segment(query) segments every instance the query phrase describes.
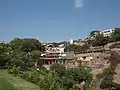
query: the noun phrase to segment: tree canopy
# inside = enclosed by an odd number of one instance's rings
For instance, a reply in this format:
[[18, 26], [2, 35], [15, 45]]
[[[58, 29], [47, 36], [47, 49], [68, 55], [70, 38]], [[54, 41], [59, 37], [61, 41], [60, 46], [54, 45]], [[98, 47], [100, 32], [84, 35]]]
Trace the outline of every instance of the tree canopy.
[[90, 36], [93, 36], [100, 32], [101, 31], [95, 30], [90, 32]]
[[34, 64], [38, 59], [39, 61], [39, 58], [41, 54], [41, 52], [44, 52], [45, 48], [39, 41], [39, 40], [32, 38], [27, 38], [19, 39], [21, 38], [16, 38], [14, 39], [8, 43], [7, 44], [3, 43], [0, 43], [0, 66], [5, 66], [7, 65], [11, 67], [15, 65], [15, 66], [19, 66], [23, 68], [25, 68], [29, 67], [34, 66]]
[[31, 38], [26, 38], [22, 39], [18, 38], [16, 38], [11, 41], [10, 42], [11, 47], [14, 49], [18, 49], [22, 51], [29, 52], [33, 51], [34, 50], [44, 51], [45, 49], [42, 45], [37, 39]]
[[117, 42], [115, 41], [120, 41], [120, 29], [118, 28], [116, 28], [112, 34], [111, 37], [112, 35], [112, 41]]
[[95, 36], [95, 38], [92, 45], [95, 46], [103, 46], [110, 42], [110, 37], [104, 37], [104, 35], [99, 33]]
[[9, 56], [11, 49], [12, 48], [8, 45], [10, 44], [0, 43], [0, 68], [2, 66], [6, 66], [6, 64], [10, 58]]

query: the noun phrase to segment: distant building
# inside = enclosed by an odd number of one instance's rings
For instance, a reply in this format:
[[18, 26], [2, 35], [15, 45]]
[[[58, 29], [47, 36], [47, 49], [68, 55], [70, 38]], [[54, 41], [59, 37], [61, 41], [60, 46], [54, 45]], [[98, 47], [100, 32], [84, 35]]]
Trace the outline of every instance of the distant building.
[[85, 45], [86, 41], [82, 40], [73, 40], [73, 44], [76, 45], [80, 45], [81, 46]]
[[103, 34], [104, 37], [108, 37], [106, 36], [110, 37], [113, 32], [114, 32], [115, 28], [111, 29], [107, 29], [99, 32], [101, 33], [99, 34]]
[[66, 52], [62, 53], [58, 52], [47, 52], [49, 53], [42, 54], [41, 57], [40, 56], [38, 63], [37, 61], [37, 66], [40, 67], [44, 65], [51, 65], [55, 63], [58, 63], [64, 65], [69, 61], [73, 60], [74, 58], [74, 52]]
[[[100, 33], [101, 35], [102, 33], [104, 37], [111, 37], [111, 35], [114, 31], [119, 29], [120, 31], [120, 28], [111, 28], [113, 29], [108, 29], [100, 30], [99, 34]], [[93, 36], [88, 36], [87, 40], [91, 40], [95, 38], [95, 36], [99, 33], [97, 31], [96, 34], [95, 32]]]
[[71, 38], [70, 43], [71, 44], [73, 44], [73, 40]]

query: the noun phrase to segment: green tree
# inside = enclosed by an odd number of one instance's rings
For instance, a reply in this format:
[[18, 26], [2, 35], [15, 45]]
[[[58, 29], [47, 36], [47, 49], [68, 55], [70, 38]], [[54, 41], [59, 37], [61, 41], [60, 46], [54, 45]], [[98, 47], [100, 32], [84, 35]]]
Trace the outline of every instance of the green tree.
[[20, 52], [16, 51], [12, 51], [10, 54], [10, 58], [7, 64], [9, 64], [7, 65], [11, 68], [15, 65], [16, 66], [20, 66], [22, 68], [26, 69], [26, 68], [31, 66], [33, 62], [30, 55], [28, 53], [19, 51]]
[[11, 47], [15, 50], [16, 50], [20, 49], [19, 50], [29, 53], [27, 52], [32, 52], [33, 50], [37, 50], [41, 51], [41, 52], [45, 50], [44, 46], [42, 46], [42, 44], [36, 39], [30, 38], [18, 39], [20, 38], [16, 38], [11, 41], [10, 42]]
[[92, 73], [91, 75], [90, 70], [86, 69], [81, 67], [82, 68], [77, 68], [65, 69], [64, 66], [58, 64], [54, 64], [51, 68], [52, 71], [55, 71], [57, 77], [58, 75], [58, 78], [56, 79], [59, 83], [60, 86], [64, 88], [64, 90], [69, 90], [71, 87], [72, 89], [75, 84], [81, 84], [82, 81], [85, 81], [86, 82], [85, 86], [88, 87], [89, 87], [90, 83], [91, 85], [92, 77]]
[[31, 54], [31, 58], [35, 61], [38, 61], [41, 55], [41, 52], [37, 50], [35, 50], [30, 53]]
[[8, 64], [12, 66], [14, 65], [21, 66], [24, 68], [28, 68], [34, 66], [36, 61], [40, 59], [39, 58], [41, 54], [41, 51], [42, 53], [45, 49], [44, 45], [43, 47], [42, 45], [37, 39], [29, 38], [22, 39], [17, 38], [13, 39], [11, 42], [10, 40], [10, 45], [12, 48], [12, 50], [10, 54], [10, 59]]
[[31, 70], [31, 71], [24, 73], [23, 78], [30, 82], [38, 85], [41, 89], [42, 90], [64, 90], [62, 89], [61, 88], [58, 81], [57, 80], [58, 77], [57, 77], [55, 72], [51, 71], [49, 71], [47, 72], [42, 70], [38, 71], [34, 69]]
[[68, 72], [66, 74], [68, 78], [72, 80], [73, 78], [73, 84], [79, 84], [83, 81], [85, 81], [86, 85], [86, 87], [90, 87], [89, 86], [91, 83], [92, 79], [92, 75], [89, 70], [81, 67], [82, 68], [76, 68], [70, 69], [70, 72], [68, 69]]
[[55, 71], [58, 76], [63, 76], [65, 73], [65, 67], [64, 66], [57, 63], [53, 64], [50, 68], [50, 70]]
[[53, 71], [51, 71], [43, 77], [45, 78], [41, 80], [40, 79], [39, 85], [42, 89], [47, 90], [63, 90], [61, 86], [58, 81], [58, 77], [56, 75]]
[[120, 28], [116, 28], [112, 34], [111, 36], [112, 36], [111, 40], [112, 38], [112, 41], [117, 42], [115, 41], [120, 41]]
[[93, 36], [99, 33], [101, 31], [96, 30], [95, 31], [91, 31], [90, 34], [90, 36]]
[[23, 43], [22, 39], [18, 38], [14, 38], [13, 40], [8, 43], [11, 45], [11, 46], [13, 50], [20, 50], [22, 45], [22, 41]]
[[0, 66], [6, 66], [7, 61], [8, 63], [9, 57], [9, 56], [11, 48], [9, 45], [10, 44], [0, 43]]
[[110, 42], [110, 37], [107, 37], [103, 36], [103, 34], [98, 33], [95, 37], [95, 38], [92, 45], [95, 46], [103, 46]]

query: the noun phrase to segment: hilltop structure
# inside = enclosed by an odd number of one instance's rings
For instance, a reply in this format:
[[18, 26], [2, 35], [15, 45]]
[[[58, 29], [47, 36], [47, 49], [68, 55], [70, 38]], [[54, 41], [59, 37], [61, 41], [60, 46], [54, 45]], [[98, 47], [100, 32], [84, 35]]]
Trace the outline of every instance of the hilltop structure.
[[112, 33], [116, 30], [120, 30], [120, 28], [111, 28], [113, 29], [108, 29], [100, 30], [95, 32], [94, 35], [90, 36], [89, 35], [87, 39], [94, 39], [95, 37], [98, 33], [103, 34], [104, 37], [111, 37]]

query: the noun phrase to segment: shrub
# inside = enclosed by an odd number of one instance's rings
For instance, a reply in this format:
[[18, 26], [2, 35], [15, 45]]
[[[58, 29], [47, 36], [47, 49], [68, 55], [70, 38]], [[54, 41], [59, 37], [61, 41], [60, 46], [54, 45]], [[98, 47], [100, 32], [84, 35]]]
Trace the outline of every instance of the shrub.
[[10, 68], [7, 70], [9, 74], [13, 74], [14, 76], [18, 75], [20, 71], [19, 68], [20, 67], [12, 66], [14, 67]]
[[57, 63], [53, 64], [50, 68], [50, 70], [55, 71], [55, 73], [59, 76], [63, 76], [65, 73], [65, 67], [64, 66]]
[[23, 78], [28, 81], [32, 83], [37, 84], [38, 81], [40, 80], [39, 75], [40, 75], [38, 71], [36, 70], [32, 71], [34, 70], [30, 71], [29, 71], [23, 74], [22, 78]]

